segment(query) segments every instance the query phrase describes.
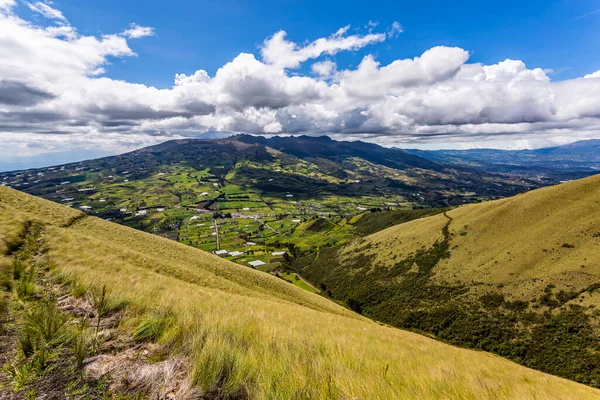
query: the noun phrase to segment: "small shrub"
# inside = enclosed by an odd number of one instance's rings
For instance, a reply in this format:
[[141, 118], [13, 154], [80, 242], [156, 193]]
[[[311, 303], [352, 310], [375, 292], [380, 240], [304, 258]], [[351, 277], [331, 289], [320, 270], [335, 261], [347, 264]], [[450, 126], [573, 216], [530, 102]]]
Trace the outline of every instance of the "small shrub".
[[561, 247], [564, 248], [575, 248], [575, 246], [573, 244], [567, 243], [566, 242], [562, 244]]
[[574, 291], [567, 292], [563, 290], [560, 290], [556, 295], [557, 300], [562, 304], [567, 303], [567, 302], [576, 298], [579, 296], [579, 293]]
[[505, 301], [504, 296], [504, 295], [497, 293], [489, 293], [480, 297], [480, 300], [484, 306], [484, 307], [489, 308], [497, 308], [501, 306], [504, 302]]
[[590, 285], [584, 290], [591, 294], [592, 293], [596, 290], [600, 289], [600, 283], [595, 283]]
[[515, 311], [523, 311], [527, 309], [529, 305], [529, 301], [516, 300], [512, 302], [507, 301], [502, 305], [507, 309]]
[[558, 307], [560, 305], [559, 302], [554, 299], [551, 292], [546, 292], [545, 294], [541, 296], [539, 300], [539, 304], [552, 308]]

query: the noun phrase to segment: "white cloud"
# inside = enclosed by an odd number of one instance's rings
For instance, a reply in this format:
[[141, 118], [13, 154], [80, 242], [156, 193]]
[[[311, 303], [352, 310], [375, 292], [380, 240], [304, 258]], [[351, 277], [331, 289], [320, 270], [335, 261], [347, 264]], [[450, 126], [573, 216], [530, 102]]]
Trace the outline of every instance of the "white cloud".
[[[263, 134], [328, 134], [335, 138], [368, 140], [387, 145], [413, 144], [426, 147], [439, 142], [474, 145], [506, 143], [537, 144], [597, 136], [600, 129], [600, 77], [598, 72], [576, 79], [554, 82], [542, 68], [528, 68], [521, 60], [506, 60], [490, 65], [469, 63], [469, 51], [455, 47], [434, 47], [413, 58], [400, 58], [383, 65], [372, 55], [366, 55], [355, 68], [343, 68], [330, 58], [341, 51], [352, 51], [386, 40], [395, 26], [379, 28], [388, 33], [349, 34], [350, 27], [342, 27], [332, 35], [301, 44], [290, 41], [282, 30], [264, 41], [259, 56], [243, 52], [210, 75], [202, 68], [191, 74], [176, 74], [172, 88], [162, 89], [111, 79], [103, 75], [113, 59], [136, 56], [127, 41], [137, 34], [110, 34], [99, 37], [82, 35], [73, 27], [57, 19], [58, 25], [37, 25], [13, 14], [13, 3], [0, 1], [0, 52], [0, 149], [11, 149], [17, 154], [33, 151], [26, 143], [40, 143], [41, 148], [75, 146], [114, 150], [124, 150], [177, 137], [192, 137], [206, 131], [248, 132]], [[298, 67], [311, 62], [309, 74]], [[142, 27], [133, 24], [128, 30]]]
[[588, 74], [584, 76], [585, 79], [596, 78], [600, 78], [600, 70], [593, 73], [589, 74]]
[[13, 8], [16, 4], [16, 0], [0, 0], [0, 11], [7, 11]]
[[130, 28], [122, 32], [122, 35], [126, 37], [131, 39], [135, 39], [145, 37], [154, 36], [155, 32], [154, 28], [148, 27], [140, 26], [134, 23], [130, 24]]
[[386, 36], [383, 34], [378, 34], [370, 33], [366, 35], [358, 35], [344, 36], [350, 27], [349, 25], [340, 29], [334, 34], [328, 38], [320, 38], [302, 47], [299, 46], [295, 43], [285, 39], [286, 35], [286, 31], [279, 31], [265, 41], [261, 50], [261, 54], [264, 61], [281, 68], [297, 68], [302, 62], [319, 57], [324, 54], [333, 55], [341, 51], [356, 50], [371, 44], [384, 41]]
[[311, 69], [313, 73], [322, 77], [326, 78], [332, 76], [335, 72], [337, 68], [336, 63], [330, 60], [324, 60], [326, 61], [319, 62], [312, 64]]
[[388, 37], [396, 37], [400, 35], [400, 34], [404, 32], [404, 28], [402, 26], [399, 22], [395, 21], [396, 22], [393, 22], [391, 27], [388, 31]]
[[36, 3], [25, 2], [25, 3], [31, 11], [38, 13], [45, 17], [45, 18], [58, 20], [64, 22], [68, 22], [60, 10], [55, 9], [50, 6], [51, 2], [43, 3], [45, 2], [34, 2]]

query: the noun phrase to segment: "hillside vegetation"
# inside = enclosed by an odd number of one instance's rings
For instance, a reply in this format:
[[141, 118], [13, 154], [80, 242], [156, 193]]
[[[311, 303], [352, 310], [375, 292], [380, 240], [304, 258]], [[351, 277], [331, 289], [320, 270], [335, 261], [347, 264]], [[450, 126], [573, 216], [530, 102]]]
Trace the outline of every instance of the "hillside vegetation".
[[[36, 396], [36, 390], [52, 387], [53, 393], [70, 393], [71, 397], [99, 398], [107, 391], [133, 397], [133, 393], [161, 396], [245, 399], [389, 399], [393, 398], [496, 399], [567, 399], [600, 398], [600, 391], [530, 369], [482, 352], [456, 348], [419, 335], [376, 324], [320, 296], [304, 291], [275, 277], [220, 259], [197, 249], [91, 217], [65, 207], [0, 186], [0, 243], [3, 286], [1, 322], [5, 325], [0, 340], [3, 346], [0, 360], [6, 365], [0, 377], [1, 395], [16, 390], [23, 396]], [[51, 376], [75, 381], [47, 383]]]
[[506, 199], [463, 206], [440, 214], [394, 226], [337, 248], [325, 249], [317, 254], [295, 261], [295, 268], [307, 279], [318, 285], [332, 297], [345, 302], [352, 308], [372, 318], [399, 327], [432, 333], [451, 343], [497, 353], [528, 366], [595, 386], [600, 386], [600, 344], [599, 340], [600, 270], [600, 175], [530, 192]]

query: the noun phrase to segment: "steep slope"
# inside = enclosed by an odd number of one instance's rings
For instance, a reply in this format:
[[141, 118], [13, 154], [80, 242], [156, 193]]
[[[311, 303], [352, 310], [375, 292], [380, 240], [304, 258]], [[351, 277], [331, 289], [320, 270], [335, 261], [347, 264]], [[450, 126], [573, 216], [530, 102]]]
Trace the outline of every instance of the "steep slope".
[[431, 332], [452, 343], [493, 351], [526, 365], [596, 386], [600, 385], [599, 323], [600, 285], [600, 175], [534, 191], [506, 199], [460, 207], [445, 213], [395, 226], [352, 242], [341, 248], [324, 250], [317, 255], [298, 260], [295, 266], [306, 278], [326, 289], [330, 295], [371, 317], [396, 326]]
[[[149, 357], [159, 366], [171, 359], [178, 359], [190, 371], [189, 380], [206, 398], [238, 398], [319, 399], [352, 398], [370, 399], [411, 398], [480, 399], [484, 398], [543, 399], [600, 398], [600, 392], [591, 388], [525, 368], [488, 354], [456, 348], [415, 334], [381, 326], [363, 318], [321, 297], [301, 290], [274, 277], [225, 261], [196, 249], [101, 220], [7, 188], [0, 188], [0, 241], [5, 258], [15, 256], [15, 246], [31, 224], [42, 226], [37, 240], [26, 239], [23, 246], [41, 246], [28, 267], [46, 271], [65, 282], [84, 300], [86, 291], [101, 292], [125, 307], [119, 326], [122, 335], [132, 334], [139, 339], [134, 344], [139, 349], [141, 338], [156, 341]], [[129, 349], [112, 346], [111, 352], [85, 361], [86, 371], [110, 359], [131, 362], [129, 358], [117, 358]], [[165, 377], [152, 375], [149, 363], [144, 372], [147, 379], [158, 382]], [[44, 280], [37, 289], [42, 293], [52, 281]]]

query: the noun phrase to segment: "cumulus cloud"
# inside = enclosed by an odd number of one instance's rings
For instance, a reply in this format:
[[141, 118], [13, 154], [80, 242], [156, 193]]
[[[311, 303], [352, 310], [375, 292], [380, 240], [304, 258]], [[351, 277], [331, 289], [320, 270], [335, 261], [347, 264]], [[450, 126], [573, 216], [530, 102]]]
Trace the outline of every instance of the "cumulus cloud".
[[334, 34], [327, 38], [320, 38], [304, 46], [300, 46], [295, 43], [285, 39], [286, 35], [286, 31], [279, 31], [265, 41], [261, 50], [261, 54], [264, 61], [280, 68], [297, 68], [302, 62], [319, 57], [324, 54], [333, 55], [341, 51], [356, 50], [371, 44], [385, 41], [386, 34], [376, 33], [371, 33], [364, 35], [355, 35], [345, 36], [350, 27], [349, 25], [340, 29]]
[[[400, 23], [385, 27], [370, 22], [363, 33], [349, 26], [342, 27], [331, 35], [300, 44], [289, 40], [284, 31], [277, 32], [262, 43], [258, 55], [242, 52], [211, 75], [203, 69], [174, 75], [173, 87], [164, 89], [108, 78], [105, 73], [113, 60], [136, 56], [127, 40], [155, 34], [153, 29], [133, 24], [117, 34], [107, 34], [99, 37], [83, 35], [63, 18], [51, 17], [55, 24], [37, 24], [15, 14], [15, 1], [0, 0], [0, 150], [24, 155], [40, 148], [89, 147], [112, 151], [123, 151], [177, 137], [194, 137], [206, 132], [246, 132], [260, 134], [327, 134], [335, 138], [368, 140], [386, 145], [430, 145], [435, 142], [460, 146], [546, 144], [596, 136], [600, 129], [600, 76], [597, 71], [579, 79], [553, 81], [543, 69], [529, 67], [519, 60], [506, 60], [490, 65], [469, 62], [469, 52], [463, 48], [439, 46], [428, 49], [416, 57], [403, 57], [383, 65], [374, 55], [366, 54], [354, 68], [344, 68], [334, 59], [339, 52], [359, 50], [384, 41], [402, 31]], [[26, 143], [39, 143], [42, 147], [28, 147]]]
[[55, 96], [50, 93], [44, 91], [30, 86], [23, 82], [7, 80], [2, 80], [0, 83], [0, 104], [16, 106], [32, 106], [43, 101], [55, 98]]
[[311, 67], [312, 72], [317, 75], [326, 78], [332, 76], [335, 72], [337, 68], [336, 63], [330, 60], [325, 60], [325, 61], [314, 63]]
[[141, 26], [134, 23], [131, 23], [129, 29], [123, 31], [122, 35], [126, 37], [131, 39], [135, 39], [145, 37], [154, 36], [155, 32], [154, 28], [150, 27]]

